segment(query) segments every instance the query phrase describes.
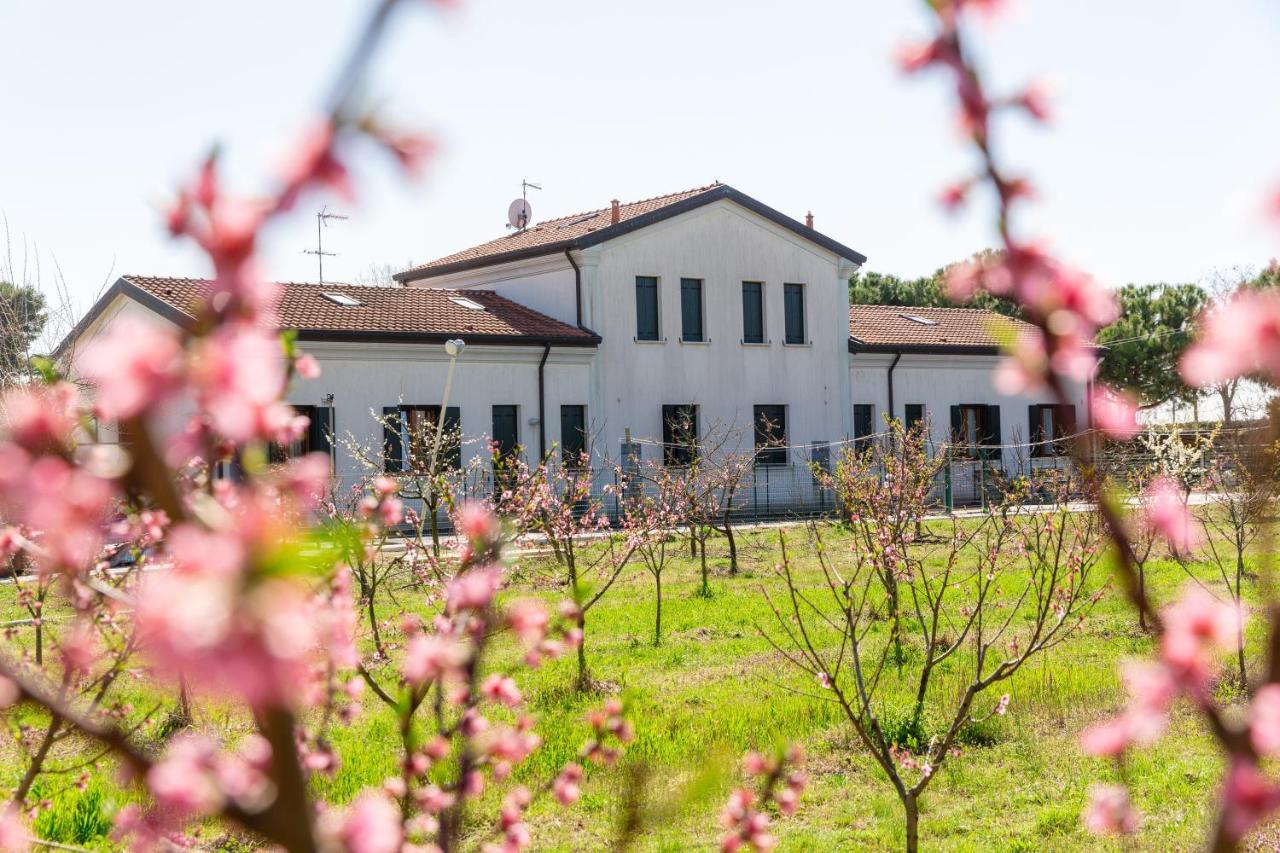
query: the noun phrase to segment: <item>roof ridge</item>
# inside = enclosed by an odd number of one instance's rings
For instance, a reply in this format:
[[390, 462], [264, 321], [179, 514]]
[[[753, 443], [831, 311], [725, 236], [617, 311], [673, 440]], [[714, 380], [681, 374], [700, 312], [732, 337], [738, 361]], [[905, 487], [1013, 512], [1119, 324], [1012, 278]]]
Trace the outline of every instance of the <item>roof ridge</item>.
[[[689, 196], [703, 193], [725, 185], [718, 181], [707, 185], [666, 193], [659, 194], [651, 197], [618, 203], [623, 208], [648, 203], [661, 199], [679, 196]], [[604, 213], [611, 211], [611, 205], [601, 208], [582, 211], [536, 222], [531, 228], [563, 221], [569, 219]]]

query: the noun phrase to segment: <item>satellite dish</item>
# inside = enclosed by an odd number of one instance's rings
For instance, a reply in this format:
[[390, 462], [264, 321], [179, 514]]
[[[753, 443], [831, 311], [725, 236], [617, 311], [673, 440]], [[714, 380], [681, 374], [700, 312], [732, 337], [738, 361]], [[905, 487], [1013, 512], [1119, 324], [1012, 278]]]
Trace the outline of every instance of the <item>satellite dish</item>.
[[516, 199], [510, 204], [508, 212], [508, 222], [510, 227], [520, 230], [525, 229], [531, 220], [532, 209], [528, 201], [525, 198]]

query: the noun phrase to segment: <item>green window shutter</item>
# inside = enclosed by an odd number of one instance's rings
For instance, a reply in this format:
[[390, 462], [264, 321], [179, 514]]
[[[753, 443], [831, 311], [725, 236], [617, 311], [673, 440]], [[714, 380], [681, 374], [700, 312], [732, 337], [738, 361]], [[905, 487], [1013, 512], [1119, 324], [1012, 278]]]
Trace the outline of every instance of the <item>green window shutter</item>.
[[982, 429], [983, 433], [983, 445], [987, 448], [983, 454], [984, 458], [998, 460], [1000, 455], [999, 446], [1002, 442], [1000, 417], [1000, 407], [996, 405], [989, 405], [984, 408]]
[[327, 455], [332, 459], [334, 431], [334, 407], [316, 407], [312, 410], [309, 431], [309, 444], [312, 452], [321, 452]]
[[764, 343], [763, 295], [761, 282], [742, 282], [743, 323], [743, 343]]
[[498, 454], [505, 458], [515, 453], [518, 445], [518, 406], [501, 404], [492, 406], [492, 428], [491, 437], [498, 446]]
[[790, 344], [801, 344], [806, 343], [804, 301], [804, 284], [789, 283], [784, 285], [785, 341]]
[[583, 463], [582, 457], [586, 450], [585, 405], [562, 405], [560, 409], [560, 437], [562, 462], [567, 467], [574, 468], [581, 467]]
[[443, 426], [444, 433], [441, 439], [441, 457], [443, 461], [442, 469], [460, 470], [461, 466], [461, 457], [462, 447], [460, 423], [460, 407], [450, 406], [446, 408]]
[[681, 286], [682, 340], [699, 342], [704, 340], [703, 309], [702, 292], [703, 282], [699, 279], [682, 278]]
[[389, 472], [399, 472], [403, 470], [404, 456], [401, 434], [401, 411], [399, 406], [382, 408], [384, 471]]
[[958, 405], [952, 405], [950, 409], [951, 432], [950, 439], [953, 444], [959, 441], [962, 435], [962, 422], [961, 407]]
[[637, 340], [655, 341], [659, 340], [659, 328], [657, 278], [648, 276], [638, 276], [636, 280], [637, 329], [636, 336]]

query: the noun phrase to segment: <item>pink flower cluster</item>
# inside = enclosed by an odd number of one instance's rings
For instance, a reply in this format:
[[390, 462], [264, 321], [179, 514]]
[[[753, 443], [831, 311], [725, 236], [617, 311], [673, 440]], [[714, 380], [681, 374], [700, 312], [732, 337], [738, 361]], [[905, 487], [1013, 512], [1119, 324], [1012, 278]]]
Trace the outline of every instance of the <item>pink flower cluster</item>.
[[740, 787], [731, 792], [728, 802], [721, 814], [721, 824], [727, 831], [721, 842], [721, 850], [730, 853], [743, 849], [762, 851], [772, 850], [778, 843], [770, 831], [770, 817], [762, 808], [765, 803], [773, 802], [784, 817], [794, 814], [798, 806], [800, 796], [807, 784], [807, 776], [802, 769], [804, 757], [799, 747], [792, 747], [783, 756], [769, 757], [752, 751], [744, 757], [743, 767], [748, 776], [759, 779], [761, 791], [759, 796], [748, 788]]

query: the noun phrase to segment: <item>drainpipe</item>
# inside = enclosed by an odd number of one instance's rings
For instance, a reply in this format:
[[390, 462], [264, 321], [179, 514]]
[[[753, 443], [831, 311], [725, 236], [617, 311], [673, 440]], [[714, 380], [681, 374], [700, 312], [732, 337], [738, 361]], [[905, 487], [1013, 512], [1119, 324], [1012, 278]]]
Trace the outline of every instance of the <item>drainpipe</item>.
[[581, 270], [579, 266], [572, 257], [570, 248], [566, 248], [564, 253], [574, 271], [575, 281], [576, 324], [579, 329], [586, 330], [586, 328], [583, 324], [582, 305], [582, 295]]
[[903, 353], [897, 352], [887, 371], [887, 386], [888, 408], [888, 414], [891, 419], [894, 417], [894, 386], [893, 381], [894, 371]]
[[538, 398], [539, 420], [540, 461], [545, 461], [547, 457], [546, 432], [545, 421], [546, 417], [545, 406], [545, 393], [544, 370], [552, 345], [548, 342], [544, 345], [544, 349], [538, 367]]

